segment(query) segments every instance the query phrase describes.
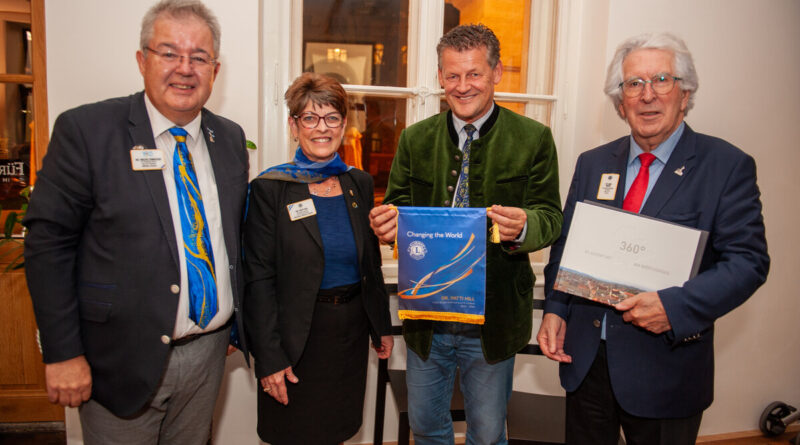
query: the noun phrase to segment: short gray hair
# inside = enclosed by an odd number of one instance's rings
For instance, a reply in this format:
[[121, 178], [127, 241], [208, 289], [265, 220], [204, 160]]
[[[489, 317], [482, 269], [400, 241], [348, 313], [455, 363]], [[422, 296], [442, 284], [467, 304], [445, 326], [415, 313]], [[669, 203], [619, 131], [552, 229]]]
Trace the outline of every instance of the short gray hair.
[[184, 18], [189, 16], [193, 16], [198, 18], [205, 22], [211, 31], [213, 42], [214, 57], [218, 59], [219, 55], [221, 33], [220, 26], [216, 17], [211, 10], [198, 0], [163, 0], [150, 8], [145, 15], [142, 20], [140, 35], [140, 49], [144, 50], [149, 43], [153, 36], [154, 30], [154, 25], [157, 19], [164, 14], [176, 18]]
[[689, 91], [689, 99], [685, 114], [694, 106], [694, 95], [698, 88], [699, 82], [692, 56], [683, 40], [669, 33], [657, 33], [655, 34], [644, 34], [629, 38], [621, 43], [617, 48], [614, 56], [608, 67], [604, 91], [612, 99], [615, 109], [619, 114], [619, 106], [622, 101], [622, 92], [619, 86], [624, 80], [623, 63], [626, 57], [631, 53], [640, 49], [657, 49], [667, 51], [673, 54], [673, 63], [675, 71], [672, 75], [682, 78], [679, 82], [680, 88], [684, 91]]
[[438, 61], [438, 65], [441, 70], [441, 60], [443, 50], [449, 48], [460, 52], [482, 47], [487, 47], [487, 61], [491, 68], [495, 68], [500, 58], [500, 45], [497, 38], [491, 29], [482, 24], [467, 24], [455, 27], [442, 36], [437, 46]]

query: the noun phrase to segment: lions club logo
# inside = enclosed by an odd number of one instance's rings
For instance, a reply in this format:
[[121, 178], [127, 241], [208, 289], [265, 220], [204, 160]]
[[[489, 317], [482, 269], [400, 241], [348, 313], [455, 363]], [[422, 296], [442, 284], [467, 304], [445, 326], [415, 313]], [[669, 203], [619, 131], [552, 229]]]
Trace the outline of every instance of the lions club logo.
[[427, 249], [424, 243], [420, 241], [413, 241], [408, 246], [407, 250], [411, 258], [416, 260], [420, 260], [424, 258], [427, 252]]

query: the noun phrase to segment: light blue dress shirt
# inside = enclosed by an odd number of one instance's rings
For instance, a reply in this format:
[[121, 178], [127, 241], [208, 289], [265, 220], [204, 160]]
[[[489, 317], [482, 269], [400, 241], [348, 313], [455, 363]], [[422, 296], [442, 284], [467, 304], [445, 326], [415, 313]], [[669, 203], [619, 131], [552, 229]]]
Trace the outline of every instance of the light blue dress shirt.
[[[680, 126], [663, 142], [651, 152], [656, 158], [651, 164], [649, 168], [649, 179], [647, 189], [642, 202], [642, 208], [643, 208], [652, 190], [676, 146], [685, 128], [685, 123], [681, 122]], [[635, 179], [638, 174], [641, 164], [638, 156], [645, 152], [630, 135], [630, 147], [627, 165], [625, 185], [625, 194], [626, 196]], [[601, 332], [601, 339], [606, 340], [606, 318], [604, 314]]]
[[[649, 168], [649, 180], [646, 193], [642, 202], [643, 207], [668, 160], [675, 148], [685, 128], [685, 123], [682, 122], [678, 128], [663, 142], [651, 152], [656, 158]], [[635, 179], [638, 174], [641, 164], [638, 156], [645, 152], [630, 135], [630, 147], [627, 166], [625, 185], [625, 194], [626, 196]]]

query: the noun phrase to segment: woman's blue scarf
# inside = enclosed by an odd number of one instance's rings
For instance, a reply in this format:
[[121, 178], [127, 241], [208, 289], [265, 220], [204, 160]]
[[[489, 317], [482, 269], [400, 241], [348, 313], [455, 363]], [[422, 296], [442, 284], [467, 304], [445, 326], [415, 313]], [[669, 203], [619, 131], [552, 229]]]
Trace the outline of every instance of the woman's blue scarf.
[[341, 159], [337, 152], [332, 159], [324, 162], [314, 162], [307, 158], [300, 147], [298, 147], [294, 158], [291, 162], [271, 167], [260, 174], [257, 178], [275, 179], [289, 182], [304, 183], [314, 183], [322, 181], [329, 177], [338, 175], [347, 171], [353, 167], [347, 166]]

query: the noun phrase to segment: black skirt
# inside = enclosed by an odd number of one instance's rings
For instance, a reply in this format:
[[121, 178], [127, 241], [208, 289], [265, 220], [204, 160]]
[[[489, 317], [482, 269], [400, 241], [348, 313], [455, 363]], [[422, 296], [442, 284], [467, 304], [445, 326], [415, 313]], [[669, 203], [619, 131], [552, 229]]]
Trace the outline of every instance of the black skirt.
[[347, 303], [339, 304], [316, 302], [309, 335], [303, 354], [293, 369], [300, 382], [296, 384], [286, 381], [289, 403], [285, 407], [263, 391], [259, 382], [258, 401], [258, 436], [264, 441], [274, 445], [330, 445], [337, 444], [355, 435], [361, 427], [369, 347], [368, 322], [361, 298], [357, 296]]

